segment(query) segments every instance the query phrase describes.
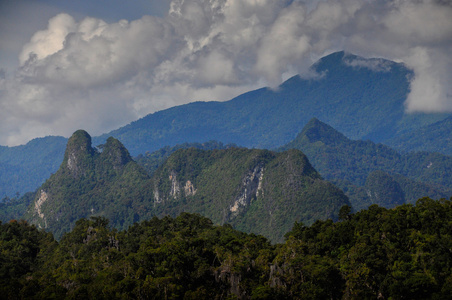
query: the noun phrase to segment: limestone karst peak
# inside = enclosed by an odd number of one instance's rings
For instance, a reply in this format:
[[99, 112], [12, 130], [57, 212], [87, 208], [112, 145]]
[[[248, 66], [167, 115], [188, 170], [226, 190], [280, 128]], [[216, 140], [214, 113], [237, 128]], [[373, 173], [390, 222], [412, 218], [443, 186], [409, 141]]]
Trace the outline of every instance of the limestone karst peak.
[[101, 156], [104, 161], [108, 161], [115, 169], [120, 168], [125, 165], [129, 162], [132, 161], [132, 157], [130, 155], [128, 151], [120, 141], [112, 137], [107, 139], [105, 144], [101, 146], [102, 150]]
[[78, 177], [85, 173], [93, 164], [93, 160], [96, 150], [92, 147], [91, 142], [91, 137], [86, 131], [82, 130], [77, 130], [69, 139], [67, 145], [63, 162], [62, 167], [67, 169], [74, 177]]

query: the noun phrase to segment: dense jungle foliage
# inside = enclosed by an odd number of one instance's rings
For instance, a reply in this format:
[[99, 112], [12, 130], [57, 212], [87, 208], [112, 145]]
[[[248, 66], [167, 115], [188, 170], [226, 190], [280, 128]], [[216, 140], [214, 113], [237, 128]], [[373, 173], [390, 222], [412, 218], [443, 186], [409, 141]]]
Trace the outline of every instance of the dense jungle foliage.
[[426, 196], [436, 199], [449, 198], [452, 194], [452, 157], [437, 153], [421, 152], [400, 153], [387, 146], [369, 141], [351, 140], [330, 126], [313, 117], [297, 138], [279, 149], [284, 150], [295, 148], [304, 152], [314, 167], [324, 178], [332, 182], [346, 193], [355, 209], [359, 210], [367, 207], [372, 204], [377, 204], [388, 208], [405, 203], [414, 203], [417, 199]]
[[386, 144], [399, 151], [407, 152], [410, 151], [421, 151], [436, 152], [451, 156], [452, 154], [452, 140], [450, 137], [452, 130], [452, 116], [447, 117], [447, 118], [420, 128], [416, 130], [407, 132], [399, 135], [385, 142]]
[[[69, 140], [60, 169], [54, 174], [34, 193], [0, 204], [0, 220], [23, 219], [53, 233], [58, 240], [65, 232], [71, 231], [78, 219], [99, 216], [109, 219], [111, 226], [119, 230], [126, 229], [135, 222], [147, 220], [155, 216], [176, 216], [183, 212], [198, 213], [209, 218], [216, 224], [230, 223], [234, 228], [250, 233], [261, 234], [275, 242], [280, 242], [296, 220], [311, 224], [318, 219], [337, 219], [340, 207], [351, 204], [342, 191], [329, 182], [323, 180], [300, 150], [294, 150], [278, 153], [267, 150], [239, 148], [231, 148], [220, 150], [179, 149], [175, 152], [170, 148], [162, 154], [172, 153], [151, 176], [132, 159], [128, 151], [117, 139], [109, 138], [106, 143], [95, 148], [91, 147], [91, 137], [86, 131], [77, 130]], [[202, 146], [216, 148], [220, 146], [213, 142]]]
[[188, 149], [193, 148], [201, 150], [217, 150], [233, 148], [238, 148], [238, 146], [234, 144], [229, 144], [225, 145], [220, 142], [211, 140], [211, 141], [203, 143], [186, 143], [180, 144], [170, 147], [171, 146], [166, 146], [156, 151], [152, 152], [147, 152], [144, 154], [140, 154], [133, 159], [141, 166], [151, 175], [157, 170], [159, 166], [163, 165], [166, 160], [170, 155], [178, 150], [183, 149]]
[[[351, 204], [342, 191], [330, 183], [322, 179], [301, 151], [294, 150], [278, 153], [266, 150], [239, 148], [232, 148], [225, 150], [204, 151], [196, 149], [182, 149], [172, 154], [161, 168], [155, 172], [152, 179], [155, 187], [154, 192], [158, 191], [160, 203], [154, 205], [154, 211], [157, 216], [186, 212], [198, 213], [209, 218], [216, 224], [230, 223], [236, 229], [262, 235], [274, 242], [280, 242], [295, 221], [301, 221], [307, 224], [311, 224], [318, 219], [324, 220], [330, 218], [337, 219], [340, 207]], [[192, 191], [186, 189], [187, 183], [191, 183]]]
[[107, 219], [100, 217], [79, 220], [73, 230], [56, 242], [53, 236], [23, 221], [12, 221], [0, 224], [0, 294], [5, 299], [242, 299], [449, 299], [452, 292], [452, 201], [424, 198], [417, 201], [416, 205], [405, 204], [391, 210], [374, 205], [354, 214], [347, 205], [341, 209], [340, 221], [318, 221], [308, 227], [296, 222], [282, 244], [273, 245], [264, 237], [235, 230], [229, 225], [216, 226], [208, 219], [195, 214], [183, 213], [177, 217], [154, 218], [138, 223], [122, 231], [110, 228]]

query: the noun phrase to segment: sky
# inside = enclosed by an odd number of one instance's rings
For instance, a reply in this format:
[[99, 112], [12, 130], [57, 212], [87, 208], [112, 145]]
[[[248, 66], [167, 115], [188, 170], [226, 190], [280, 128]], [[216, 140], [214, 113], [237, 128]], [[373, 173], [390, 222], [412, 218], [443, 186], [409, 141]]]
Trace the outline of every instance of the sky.
[[26, 143], [33, 138], [51, 135], [69, 136], [78, 129], [84, 129], [94, 136], [116, 129], [153, 112], [195, 101], [225, 101], [245, 92], [265, 86], [276, 87], [286, 79], [294, 75], [309, 76], [309, 66], [322, 57], [333, 52], [343, 50], [365, 57], [377, 57], [405, 63], [415, 74], [410, 83], [410, 91], [405, 104], [406, 112], [452, 112], [452, 0], [318, 0], [314, 1], [286, 0], [89, 0], [68, 1], [46, 0], [0, 0], [0, 145], [12, 146]]

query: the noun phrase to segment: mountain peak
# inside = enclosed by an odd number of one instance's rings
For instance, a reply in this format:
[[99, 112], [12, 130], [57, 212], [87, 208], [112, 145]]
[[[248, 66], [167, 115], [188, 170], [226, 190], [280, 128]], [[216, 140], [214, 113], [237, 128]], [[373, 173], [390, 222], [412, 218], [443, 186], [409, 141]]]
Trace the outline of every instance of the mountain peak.
[[73, 177], [77, 178], [84, 174], [89, 167], [93, 165], [93, 157], [96, 153], [96, 151], [91, 145], [91, 137], [86, 131], [82, 130], [77, 130], [69, 139], [67, 145], [62, 166], [63, 169], [67, 169]]
[[[91, 137], [85, 130], [78, 130], [68, 139], [64, 160], [59, 170], [48, 179], [37, 191], [34, 197], [34, 201], [29, 206], [25, 215], [31, 222], [54, 232], [57, 237], [74, 225], [74, 221], [79, 218], [95, 215], [104, 215], [110, 218], [114, 218], [117, 211], [122, 209], [129, 210], [122, 205], [130, 204], [132, 200], [121, 201], [121, 199], [132, 199], [131, 193], [134, 193], [137, 186], [145, 186], [149, 177], [132, 159], [126, 148], [115, 138], [108, 138], [105, 144], [99, 147], [101, 152], [91, 146]], [[151, 191], [143, 191], [139, 190], [138, 194], [142, 195], [148, 193], [144, 198], [149, 199]], [[117, 203], [112, 204], [113, 199], [119, 199]]]
[[132, 157], [130, 155], [128, 151], [120, 141], [112, 137], [109, 137], [106, 142], [102, 147], [103, 150], [100, 156], [103, 161], [109, 163], [115, 169], [119, 169], [121, 168], [131, 161], [132, 161]]
[[375, 72], [389, 72], [393, 68], [397, 66], [401, 66], [403, 65], [392, 61], [381, 58], [366, 58], [359, 56], [353, 54], [345, 51], [342, 51], [333, 53], [322, 58], [318, 61], [311, 67], [319, 73], [326, 71], [332, 71], [337, 72], [341, 68], [363, 69]]
[[338, 143], [336, 142], [347, 140], [347, 138], [341, 133], [329, 125], [323, 122], [316, 118], [312, 118], [304, 127], [301, 133], [302, 136], [305, 136], [311, 141], [309, 142], [322, 141], [325, 143]]
[[298, 149], [303, 149], [304, 145], [319, 142], [330, 145], [343, 143], [343, 142], [349, 140], [344, 135], [336, 130], [332, 127], [316, 118], [312, 118], [304, 127], [294, 140], [282, 147], [282, 150], [285, 150], [293, 148]]

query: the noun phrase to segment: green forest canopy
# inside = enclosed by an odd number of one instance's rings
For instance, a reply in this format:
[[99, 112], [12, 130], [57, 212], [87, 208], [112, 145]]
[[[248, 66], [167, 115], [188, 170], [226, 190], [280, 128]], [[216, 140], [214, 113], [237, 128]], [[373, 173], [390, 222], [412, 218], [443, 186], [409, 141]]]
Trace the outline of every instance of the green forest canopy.
[[350, 207], [344, 206], [341, 210], [339, 222], [319, 221], [308, 227], [296, 222], [292, 230], [288, 232], [284, 243], [273, 245], [264, 237], [235, 230], [229, 225], [216, 226], [208, 219], [199, 215], [184, 213], [175, 218], [167, 217], [140, 222], [123, 231], [109, 228], [107, 219], [100, 217], [79, 220], [73, 230], [57, 241], [51, 235], [23, 221], [12, 221], [0, 224], [0, 294], [9, 299], [207, 299], [448, 299], [452, 293], [452, 201], [443, 199], [438, 201], [423, 197], [415, 205], [405, 204], [390, 210], [374, 205], [352, 215]]

